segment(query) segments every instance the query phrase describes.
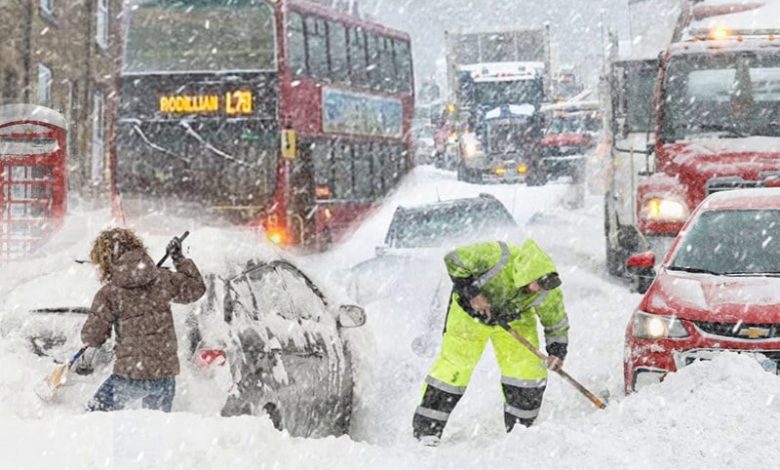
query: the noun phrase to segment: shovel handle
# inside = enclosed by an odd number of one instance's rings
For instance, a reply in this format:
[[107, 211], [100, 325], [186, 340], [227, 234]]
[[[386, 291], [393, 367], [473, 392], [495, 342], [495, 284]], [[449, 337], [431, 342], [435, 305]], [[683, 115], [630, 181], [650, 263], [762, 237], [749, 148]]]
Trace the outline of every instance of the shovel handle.
[[[581, 384], [565, 371], [561, 368], [554, 371], [557, 373], [573, 386], [593, 403], [597, 407], [601, 409], [606, 408], [606, 404], [593, 393]], [[529, 341], [508, 325], [508, 323], [501, 321], [499, 325], [531, 352], [544, 362], [548, 356], [543, 353]]]
[[[168, 258], [169, 256], [168, 252], [166, 251], [165, 255], [161, 258], [157, 264], [157, 267], [162, 267], [162, 266]], [[190, 233], [189, 231], [186, 231], [179, 237], [179, 241], [183, 242], [189, 235]]]
[[84, 353], [88, 348], [87, 346], [84, 346], [76, 352], [69, 362], [68, 361], [67, 365], [69, 369]]

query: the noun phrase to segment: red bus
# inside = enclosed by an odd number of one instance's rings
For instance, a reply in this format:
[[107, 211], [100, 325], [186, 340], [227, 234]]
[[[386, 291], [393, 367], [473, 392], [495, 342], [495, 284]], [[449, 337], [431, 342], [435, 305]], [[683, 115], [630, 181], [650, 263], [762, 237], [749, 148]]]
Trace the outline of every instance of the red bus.
[[413, 72], [409, 35], [314, 3], [298, 0], [141, 0], [132, 5], [126, 17], [125, 40], [119, 88], [118, 120], [112, 146], [112, 185], [124, 212], [139, 215], [174, 206], [245, 224], [261, 224], [274, 242], [324, 248], [393, 189], [412, 164], [411, 121], [414, 107]]

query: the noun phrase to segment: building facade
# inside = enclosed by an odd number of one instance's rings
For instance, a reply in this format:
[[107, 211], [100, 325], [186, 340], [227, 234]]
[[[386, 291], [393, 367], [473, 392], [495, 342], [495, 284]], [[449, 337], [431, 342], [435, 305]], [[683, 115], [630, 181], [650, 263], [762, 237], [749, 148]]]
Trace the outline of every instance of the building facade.
[[83, 196], [94, 198], [104, 196], [107, 191], [108, 138], [111, 121], [115, 82], [120, 50], [122, 0], [0, 0], [0, 79], [0, 104], [33, 103], [53, 108], [64, 115], [69, 125], [69, 187]]

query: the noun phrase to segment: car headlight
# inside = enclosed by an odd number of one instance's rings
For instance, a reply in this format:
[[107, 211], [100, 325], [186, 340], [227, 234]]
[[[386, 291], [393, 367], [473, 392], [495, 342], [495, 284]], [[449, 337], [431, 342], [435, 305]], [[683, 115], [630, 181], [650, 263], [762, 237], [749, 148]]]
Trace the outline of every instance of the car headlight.
[[528, 173], [528, 165], [524, 163], [521, 163], [517, 165], [516, 169], [517, 173], [522, 175]]
[[684, 222], [689, 215], [687, 206], [683, 202], [673, 199], [658, 197], [654, 197], [645, 201], [642, 208], [642, 216], [646, 219], [655, 221], [678, 222]]
[[648, 339], [681, 338], [688, 337], [689, 334], [680, 320], [675, 317], [651, 314], [640, 311], [634, 313], [632, 329], [633, 336], [637, 338]]
[[494, 168], [494, 173], [498, 176], [504, 176], [506, 172], [506, 171], [505, 167], [501, 166]]

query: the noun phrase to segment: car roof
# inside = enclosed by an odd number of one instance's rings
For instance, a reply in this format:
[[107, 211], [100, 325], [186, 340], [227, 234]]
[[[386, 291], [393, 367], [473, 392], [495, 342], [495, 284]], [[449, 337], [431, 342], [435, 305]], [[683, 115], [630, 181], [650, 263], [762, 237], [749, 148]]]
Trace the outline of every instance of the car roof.
[[740, 189], [718, 192], [708, 197], [703, 203], [700, 212], [720, 210], [769, 209], [780, 209], [780, 188], [772, 187], [770, 188], [758, 188]]
[[397, 212], [410, 213], [423, 213], [442, 209], [443, 210], [460, 206], [466, 207], [468, 206], [483, 205], [487, 203], [495, 203], [503, 206], [500, 201], [490, 194], [481, 194], [476, 197], [455, 199], [442, 201], [410, 207], [400, 206], [397, 208]]

